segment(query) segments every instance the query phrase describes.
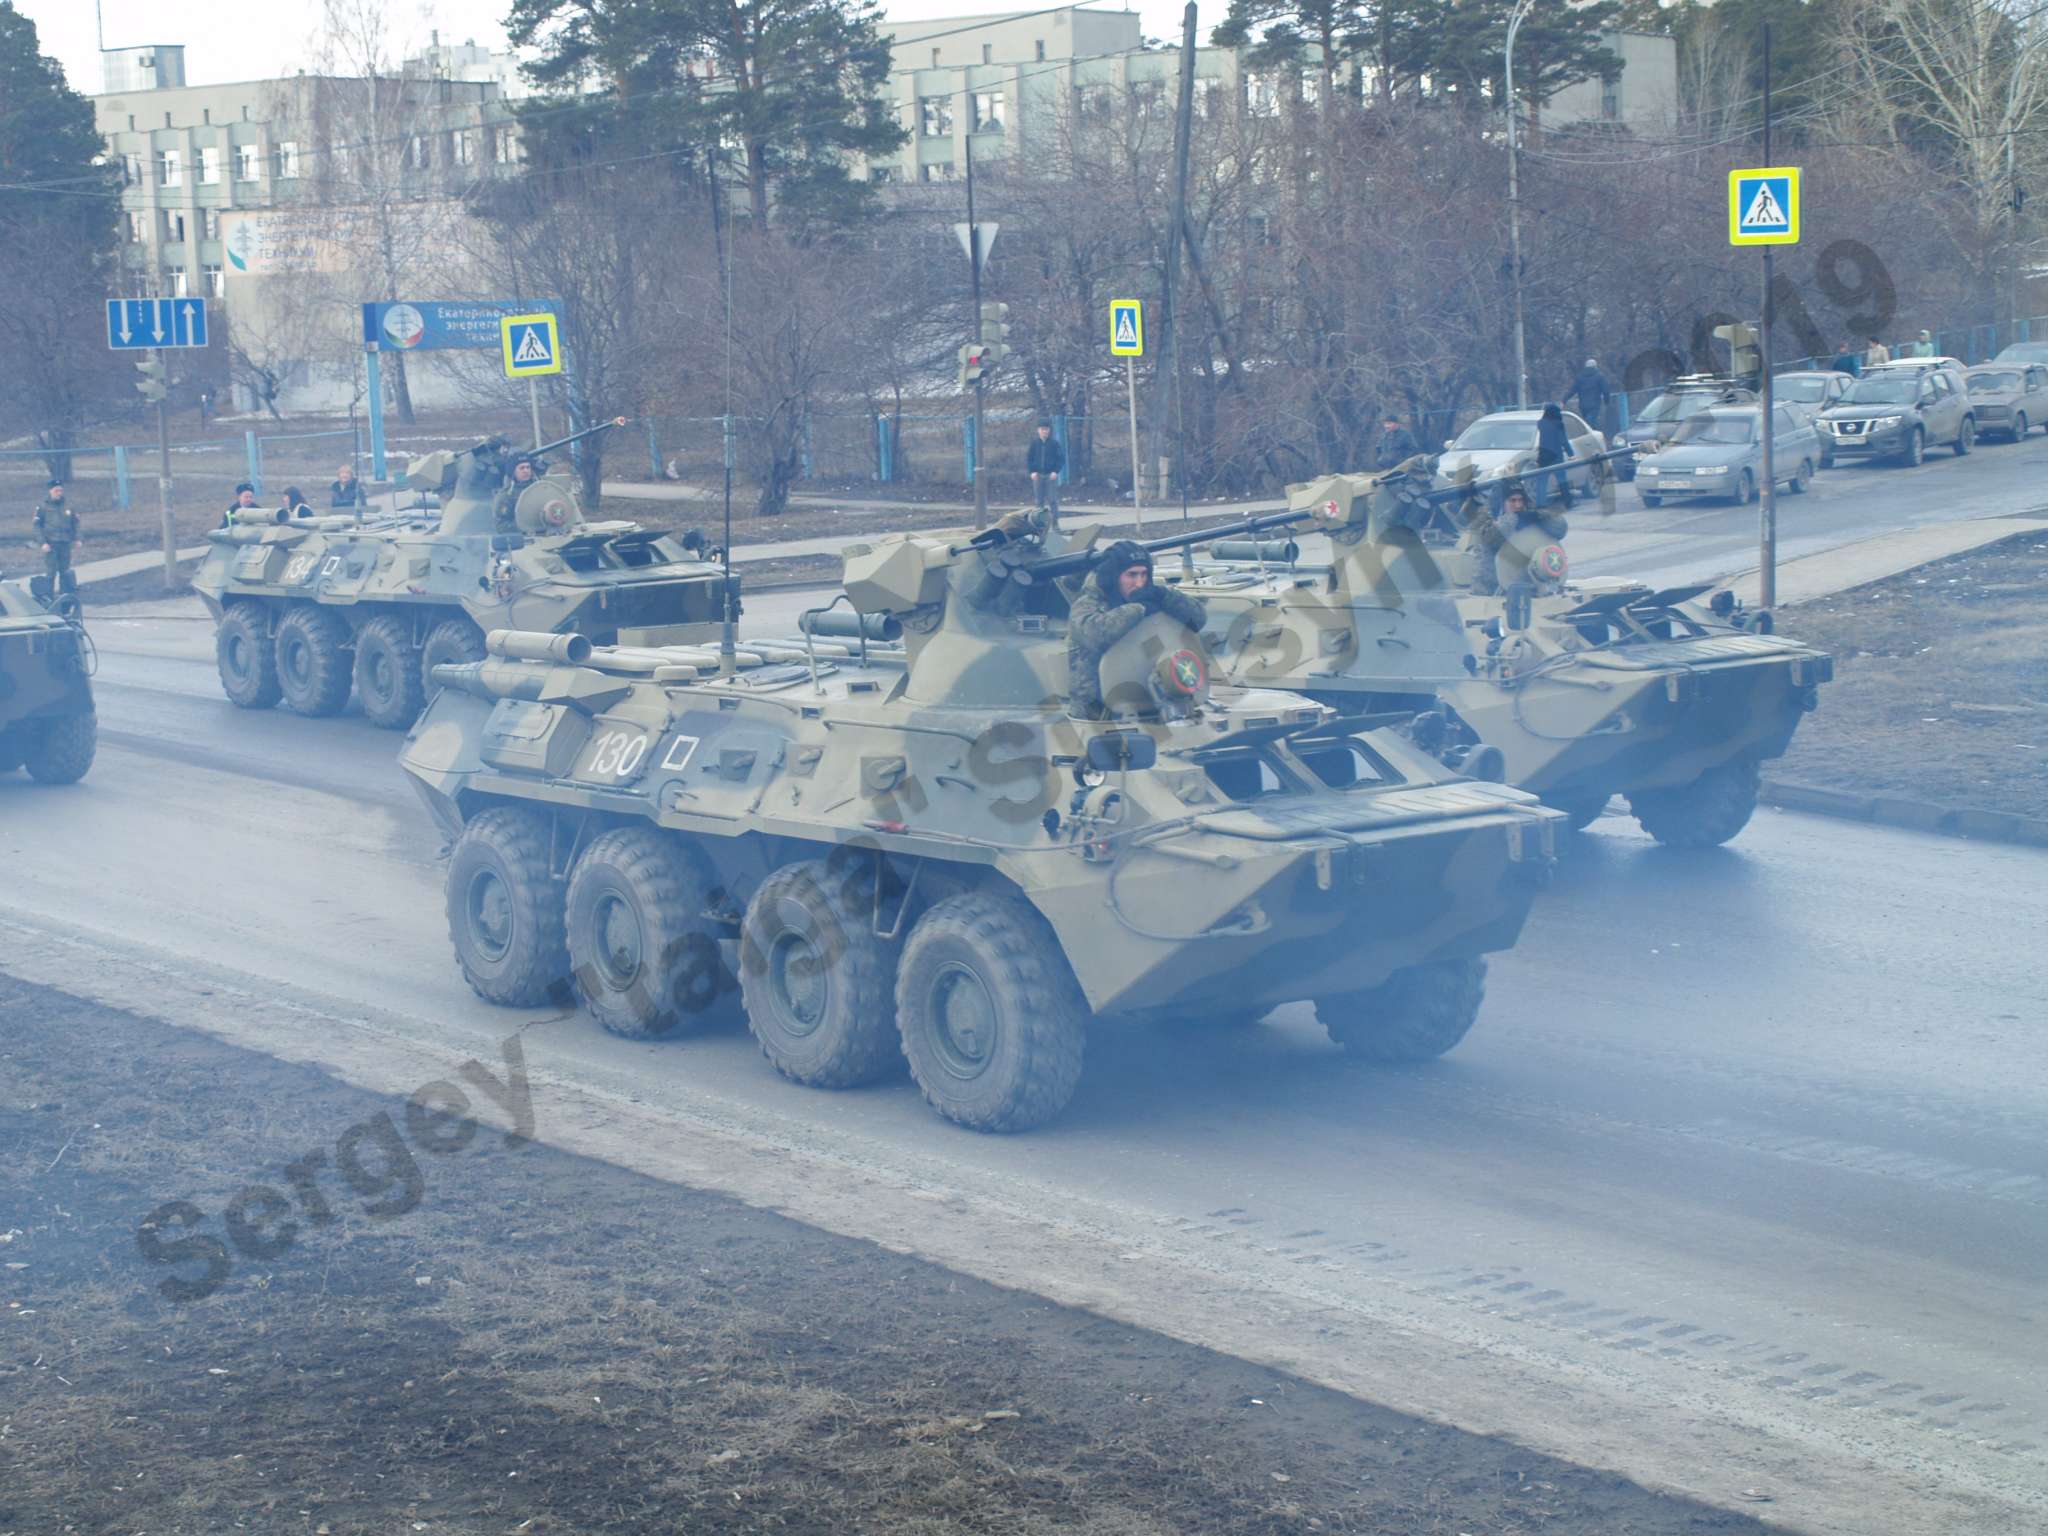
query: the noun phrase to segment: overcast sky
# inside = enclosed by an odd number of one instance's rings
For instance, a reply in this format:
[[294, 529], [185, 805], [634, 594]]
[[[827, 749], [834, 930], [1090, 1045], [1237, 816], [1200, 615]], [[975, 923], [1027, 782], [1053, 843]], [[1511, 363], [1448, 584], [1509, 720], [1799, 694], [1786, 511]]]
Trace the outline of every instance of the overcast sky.
[[[321, 9], [320, 0], [99, 0], [108, 47], [149, 43], [184, 44], [188, 83], [197, 85], [287, 75], [312, 64]], [[495, 48], [504, 46], [502, 22], [510, 0], [390, 0], [392, 57], [415, 51], [437, 27], [443, 42], [475, 41]], [[74, 88], [95, 95], [101, 87], [93, 0], [13, 0], [16, 9], [36, 23], [44, 52], [58, 58]], [[889, 14], [906, 19], [1031, 10], [1030, 3], [978, 6], [970, 0], [898, 0], [887, 7]], [[1183, 0], [1136, 0], [1149, 36], [1178, 36]], [[1198, 30], [1202, 37], [1223, 16], [1227, 0], [1206, 0]], [[1124, 6], [1105, 4], [1094, 8], [1120, 10]]]

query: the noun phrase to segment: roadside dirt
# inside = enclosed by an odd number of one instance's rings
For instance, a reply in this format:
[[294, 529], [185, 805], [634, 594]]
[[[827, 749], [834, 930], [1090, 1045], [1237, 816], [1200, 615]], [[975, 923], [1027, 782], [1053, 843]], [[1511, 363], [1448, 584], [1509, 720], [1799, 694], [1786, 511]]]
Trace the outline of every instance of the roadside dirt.
[[[719, 1199], [557, 1153], [470, 1122], [345, 1087], [322, 1074], [0, 975], [0, 1443], [0, 1532], [502, 1533], [786, 1530], [908, 1532], [1356, 1532], [1390, 1536], [1756, 1532], [1760, 1525], [1490, 1440], [1422, 1423], [1264, 1370]], [[208, 1253], [219, 1257], [211, 1294], [179, 1301], [165, 1283], [205, 1281]]]
[[1767, 768], [1770, 777], [1853, 792], [1911, 797], [1942, 805], [2048, 817], [2048, 531], [2027, 533], [1860, 588], [1783, 611], [1782, 630], [1830, 651], [1836, 659], [1836, 680], [1822, 690], [1820, 709], [1801, 724], [1787, 757]]

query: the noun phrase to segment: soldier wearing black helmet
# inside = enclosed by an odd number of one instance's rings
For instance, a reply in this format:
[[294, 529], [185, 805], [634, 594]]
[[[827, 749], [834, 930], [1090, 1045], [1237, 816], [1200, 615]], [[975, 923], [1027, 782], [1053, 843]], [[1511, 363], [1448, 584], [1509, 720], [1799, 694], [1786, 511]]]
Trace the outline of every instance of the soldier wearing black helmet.
[[515, 511], [518, 498], [539, 479], [540, 464], [533, 455], [524, 453], [514, 456], [510, 462], [508, 477], [497, 493], [493, 508], [495, 527], [501, 532], [514, 532], [517, 528]]
[[1099, 719], [1106, 715], [1100, 676], [1101, 658], [1120, 640], [1153, 613], [1165, 613], [1198, 635], [1207, 617], [1204, 604], [1178, 591], [1153, 582], [1152, 556], [1137, 543], [1123, 539], [1110, 545], [1096, 563], [1070, 609], [1068, 635], [1069, 680], [1068, 713], [1080, 718]]
[[45, 497], [36, 503], [32, 521], [44, 559], [45, 571], [53, 592], [76, 594], [76, 579], [72, 569], [72, 552], [79, 535], [79, 521], [76, 511], [67, 503], [64, 483], [61, 479], [53, 478], [48, 481]]

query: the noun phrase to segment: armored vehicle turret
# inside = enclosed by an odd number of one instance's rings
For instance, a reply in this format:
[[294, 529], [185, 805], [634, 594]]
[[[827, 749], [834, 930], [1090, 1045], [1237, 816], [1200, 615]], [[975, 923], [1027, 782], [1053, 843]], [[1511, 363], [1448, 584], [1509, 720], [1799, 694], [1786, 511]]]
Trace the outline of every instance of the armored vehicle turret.
[[1757, 801], [1760, 762], [1781, 755], [1833, 669], [1830, 656], [1774, 632], [1771, 613], [1746, 611], [1729, 593], [1701, 585], [1659, 590], [1617, 579], [1572, 580], [1563, 547], [1536, 526], [1504, 536], [1493, 517], [1457, 492], [1421, 491], [1413, 475], [1331, 475], [1289, 490], [1294, 526], [1327, 532], [1334, 557], [1329, 565], [1302, 565], [1291, 547], [1218, 549], [1181, 587], [1205, 603], [1223, 677], [1242, 685], [1296, 689], [1351, 716], [1397, 711], [1426, 711], [1416, 729], [1452, 747], [1492, 746], [1504, 756], [1507, 781], [1533, 791], [1584, 827], [1619, 793], [1647, 832], [1669, 845], [1702, 846], [1726, 842], [1748, 822]]
[[81, 623], [58, 615], [28, 583], [0, 580], [0, 775], [24, 767], [36, 781], [57, 786], [76, 782], [88, 772], [96, 752], [97, 726], [90, 680], [94, 653]]
[[[216, 656], [224, 691], [241, 708], [268, 708], [280, 702], [307, 716], [338, 714], [355, 692], [367, 719], [393, 730], [409, 726], [426, 700], [428, 676], [437, 665], [482, 659], [484, 632], [492, 628], [579, 634], [596, 642], [640, 645], [702, 638], [716, 632], [725, 581], [694, 533], [680, 540], [628, 521], [587, 521], [568, 474], [547, 471], [537, 452], [515, 455], [495, 439], [467, 450], [432, 453], [410, 465], [406, 479], [420, 505], [376, 516], [329, 515], [293, 520], [270, 510], [214, 531], [193, 583], [217, 621]], [[541, 464], [531, 481], [513, 477], [518, 459]]]
[[729, 667], [713, 647], [592, 647], [582, 636], [492, 633], [486, 661], [437, 668], [442, 689], [413, 730], [401, 760], [452, 841], [446, 906], [457, 960], [480, 996], [526, 1006], [571, 987], [606, 1028], [632, 1037], [688, 1032], [738, 1009], [776, 1069], [806, 1085], [848, 1087], [907, 1066], [938, 1114], [981, 1131], [1023, 1130], [1056, 1115], [1075, 1089], [1091, 1019], [1262, 1015], [1280, 1003], [1307, 998], [1334, 1039], [1367, 1059], [1416, 1060], [1444, 1052], [1468, 1031], [1482, 1002], [1485, 954], [1512, 945], [1552, 855], [1554, 814], [1508, 785], [1465, 779], [1394, 730], [1360, 730], [1307, 698], [1258, 688], [1212, 688], [1204, 643], [1165, 612], [1142, 616], [1100, 656], [1101, 719], [1068, 714], [1068, 615], [1094, 536], [1055, 535], [987, 548], [916, 534], [849, 546], [843, 595], [789, 640], [741, 642]]

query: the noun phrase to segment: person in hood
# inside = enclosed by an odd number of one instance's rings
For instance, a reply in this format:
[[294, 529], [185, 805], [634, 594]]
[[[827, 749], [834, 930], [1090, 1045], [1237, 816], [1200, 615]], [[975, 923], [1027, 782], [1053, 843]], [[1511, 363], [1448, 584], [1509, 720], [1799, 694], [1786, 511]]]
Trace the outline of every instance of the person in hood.
[[1580, 415], [1597, 430], [1606, 431], [1606, 411], [1613, 394], [1611, 386], [1595, 359], [1588, 357], [1576, 376], [1568, 394], [1576, 399]]
[[[1553, 466], [1563, 466], [1574, 454], [1574, 449], [1563, 419], [1560, 406], [1554, 402], [1544, 405], [1538, 424], [1536, 465], [1539, 471]], [[1555, 475], [1537, 475], [1538, 485], [1547, 489], [1554, 484], [1564, 505], [1569, 508], [1572, 504], [1572, 496], [1567, 473], [1560, 467]]]
[[76, 511], [67, 503], [65, 486], [60, 479], [53, 478], [48, 481], [45, 497], [36, 503], [32, 520], [53, 592], [75, 593], [77, 589], [72, 564], [73, 548], [79, 537], [79, 521]]
[[261, 521], [255, 490], [251, 483], [244, 482], [237, 485], [232, 499], [223, 516], [221, 527], [226, 528], [235, 526], [239, 520]]
[[1119, 540], [1102, 553], [1070, 610], [1068, 636], [1069, 681], [1068, 712], [1078, 718], [1103, 719], [1107, 713], [1099, 675], [1102, 658], [1115, 644], [1153, 613], [1165, 613], [1198, 635], [1206, 619], [1205, 605], [1179, 591], [1154, 583], [1151, 554], [1132, 541]]

